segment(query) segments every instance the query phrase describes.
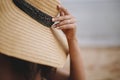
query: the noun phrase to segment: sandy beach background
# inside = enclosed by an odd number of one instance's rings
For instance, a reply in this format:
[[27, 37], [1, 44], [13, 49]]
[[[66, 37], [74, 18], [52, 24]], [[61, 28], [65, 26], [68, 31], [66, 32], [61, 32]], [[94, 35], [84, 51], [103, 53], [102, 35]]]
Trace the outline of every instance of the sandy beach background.
[[[81, 51], [81, 53], [84, 63], [87, 80], [120, 80], [120, 0], [61, 0], [62, 5], [63, 5], [76, 17], [77, 21], [77, 34]], [[69, 64], [68, 61], [64, 69], [67, 71], [69, 70]]]

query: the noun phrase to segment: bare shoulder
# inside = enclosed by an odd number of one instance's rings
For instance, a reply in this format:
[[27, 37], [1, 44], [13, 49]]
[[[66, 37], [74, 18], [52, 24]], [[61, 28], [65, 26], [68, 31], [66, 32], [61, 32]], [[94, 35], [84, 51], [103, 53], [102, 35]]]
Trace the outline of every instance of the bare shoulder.
[[69, 76], [69, 72], [64, 70], [65, 69], [57, 69], [56, 73], [53, 75], [54, 74], [49, 75], [51, 76], [51, 79], [49, 80], [68, 80]]

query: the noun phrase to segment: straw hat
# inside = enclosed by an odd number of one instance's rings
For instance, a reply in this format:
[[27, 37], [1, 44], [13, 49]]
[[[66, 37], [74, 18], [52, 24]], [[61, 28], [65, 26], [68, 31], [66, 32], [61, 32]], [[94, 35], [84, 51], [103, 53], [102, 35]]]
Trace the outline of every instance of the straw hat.
[[68, 51], [68, 48], [67, 41], [64, 35], [61, 30], [51, 29], [50, 27], [53, 23], [51, 19], [56, 16], [58, 15], [57, 5], [59, 4], [58, 0], [0, 0], [0, 53], [10, 56], [20, 59], [36, 63], [49, 66], [60, 68], [63, 67], [64, 63], [65, 63]]

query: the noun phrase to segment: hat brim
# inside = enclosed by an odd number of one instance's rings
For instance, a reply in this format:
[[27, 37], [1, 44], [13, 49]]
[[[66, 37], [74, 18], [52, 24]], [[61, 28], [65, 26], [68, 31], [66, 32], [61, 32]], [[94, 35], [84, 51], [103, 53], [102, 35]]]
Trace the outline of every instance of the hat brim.
[[[68, 48], [66, 39], [61, 39], [66, 36], [64, 36], [61, 31], [53, 30], [50, 28], [48, 28], [41, 24], [36, 21], [30, 17], [18, 8], [13, 4], [12, 0], [1, 0], [0, 3], [3, 5], [0, 5], [0, 52], [6, 55], [10, 56], [24, 60], [32, 62], [49, 66], [56, 67], [60, 68], [63, 67], [64, 63], [65, 63], [68, 51]], [[62, 45], [63, 43], [64, 45], [64, 46]], [[62, 34], [62, 37], [61, 35]]]

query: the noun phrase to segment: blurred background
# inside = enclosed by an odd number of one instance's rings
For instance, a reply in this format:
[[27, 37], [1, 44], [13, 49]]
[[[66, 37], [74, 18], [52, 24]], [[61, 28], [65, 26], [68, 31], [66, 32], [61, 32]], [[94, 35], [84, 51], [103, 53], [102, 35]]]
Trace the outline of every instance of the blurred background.
[[[61, 0], [62, 5], [63, 5], [70, 11], [72, 15], [76, 17], [77, 21], [77, 35], [79, 42], [80, 47], [85, 67], [86, 74], [87, 80], [120, 80], [120, 0]], [[69, 71], [68, 66], [66, 67]]]

